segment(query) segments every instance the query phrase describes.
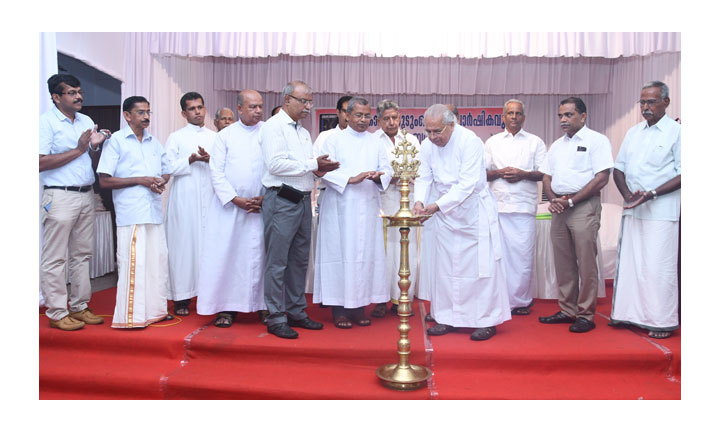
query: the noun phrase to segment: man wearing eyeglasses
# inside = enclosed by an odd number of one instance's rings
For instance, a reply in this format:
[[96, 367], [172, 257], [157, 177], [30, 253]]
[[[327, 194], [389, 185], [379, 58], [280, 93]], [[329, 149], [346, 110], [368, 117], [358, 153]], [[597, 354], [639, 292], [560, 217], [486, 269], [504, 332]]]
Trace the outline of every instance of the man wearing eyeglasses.
[[[40, 137], [39, 168], [41, 182], [44, 186], [41, 221], [43, 228], [43, 240], [40, 269], [41, 287], [47, 308], [46, 314], [50, 320], [50, 326], [63, 330], [77, 330], [88, 324], [102, 324], [104, 319], [92, 313], [88, 306], [91, 296], [89, 264], [94, 242], [95, 203], [92, 191], [95, 179], [93, 169], [97, 164], [101, 145], [110, 134], [107, 130], [98, 131], [92, 120], [79, 112], [83, 105], [83, 92], [76, 77], [66, 74], [57, 74], [50, 77], [47, 82], [54, 107], [39, 118]], [[66, 263], [70, 274], [69, 308], [65, 273]]]
[[[488, 340], [496, 334], [496, 326], [511, 319], [506, 286], [506, 277], [502, 259], [496, 202], [490, 192], [486, 178], [483, 143], [473, 132], [456, 123], [454, 114], [444, 105], [436, 104], [427, 109], [424, 118], [427, 135], [420, 150], [420, 165], [415, 185], [414, 214], [433, 216], [425, 223], [431, 225], [434, 232], [435, 260], [430, 268], [421, 260], [421, 278], [428, 277], [434, 280], [430, 282], [431, 312], [437, 324], [426, 331], [429, 336], [442, 336], [460, 327], [474, 328], [470, 340], [481, 341]], [[439, 196], [434, 202], [428, 202], [428, 191], [432, 185]], [[424, 145], [429, 141], [433, 145]]]
[[[378, 103], [376, 111], [380, 128], [373, 134], [383, 145], [389, 161], [397, 158], [394, 154], [395, 145], [402, 141], [403, 136], [400, 130], [401, 115], [399, 105], [392, 100], [386, 99]], [[399, 279], [398, 273], [400, 266], [400, 231], [396, 228], [388, 228], [385, 246], [386, 254], [386, 286], [391, 295], [391, 311], [396, 315], [398, 310], [398, 300], [400, 296]], [[401, 194], [397, 182], [397, 178], [393, 178], [388, 188], [381, 193], [381, 207], [384, 215], [393, 215], [399, 210]], [[408, 249], [410, 274], [410, 285], [408, 295], [411, 303], [415, 295], [417, 274], [417, 232], [415, 228], [410, 228]], [[387, 303], [378, 303], [372, 313], [372, 317], [383, 317], [387, 312]], [[414, 145], [415, 149], [420, 150], [420, 144], [415, 135], [409, 133], [405, 136], [408, 142]], [[414, 203], [413, 198], [414, 185], [410, 184], [410, 203]]]
[[310, 134], [299, 122], [310, 114], [313, 105], [311, 88], [303, 81], [291, 81], [282, 90], [282, 109], [265, 123], [260, 133], [260, 140], [264, 164], [262, 182], [266, 189], [263, 201], [263, 214], [266, 259], [264, 277], [264, 295], [269, 314], [267, 318], [268, 332], [280, 338], [294, 339], [299, 335], [292, 327], [316, 330], [322, 329], [323, 325], [310, 319], [305, 311], [307, 305], [304, 291], [311, 236], [311, 212], [310, 197], [316, 177], [337, 169], [340, 163], [330, 160], [327, 154], [314, 157]]
[[172, 317], [167, 314], [168, 266], [168, 253], [162, 213], [162, 193], [169, 178], [170, 168], [165, 150], [159, 140], [148, 133], [151, 113], [148, 100], [141, 96], [131, 96], [123, 102], [123, 117], [129, 125], [115, 133], [105, 147], [97, 169], [101, 187], [112, 189], [116, 214], [118, 279], [115, 309], [112, 324], [112, 328], [141, 328]]
[[601, 205], [600, 200], [600, 191], [607, 184], [613, 164], [611, 145], [607, 137], [586, 127], [587, 110], [583, 101], [576, 96], [562, 100], [557, 112], [561, 128], [566, 134], [551, 145], [545, 161], [541, 166], [544, 190], [550, 201], [548, 209], [552, 213], [551, 236], [558, 289], [558, 303], [560, 310], [552, 316], [539, 317], [540, 322], [546, 324], [570, 323], [569, 331], [577, 333], [589, 332], [595, 328], [594, 317], [597, 301], [597, 292], [599, 280], [597, 236], [600, 226]]
[[334, 325], [345, 330], [355, 325], [370, 326], [370, 320], [365, 316], [364, 307], [372, 303], [386, 303], [391, 294], [386, 283], [382, 220], [378, 216], [380, 212], [380, 192], [387, 189], [393, 176], [384, 145], [367, 130], [372, 117], [370, 104], [364, 97], [354, 97], [348, 101], [348, 128], [330, 137], [324, 146], [331, 159], [339, 162], [342, 167], [323, 176], [322, 183], [327, 187], [319, 215], [313, 302], [332, 306]]
[[639, 104], [644, 121], [631, 128], [627, 133], [618, 154], [613, 175], [617, 188], [625, 200], [618, 250], [618, 267], [615, 279], [611, 325], [629, 324], [648, 330], [649, 337], [660, 339], [670, 337], [679, 324], [678, 313], [678, 242], [681, 195], [681, 126], [665, 114], [670, 101], [668, 86], [660, 81], [651, 81], [642, 88]]

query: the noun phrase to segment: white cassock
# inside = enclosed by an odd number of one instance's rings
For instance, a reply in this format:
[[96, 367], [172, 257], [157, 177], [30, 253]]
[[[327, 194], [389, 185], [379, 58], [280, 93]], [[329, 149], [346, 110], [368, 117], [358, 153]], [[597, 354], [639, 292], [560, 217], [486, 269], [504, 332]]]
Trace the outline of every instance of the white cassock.
[[[385, 245], [386, 257], [386, 274], [387, 284], [390, 289], [392, 300], [398, 300], [400, 296], [399, 279], [398, 273], [400, 266], [400, 232], [398, 227], [387, 227], [387, 236]], [[411, 284], [409, 288], [408, 296], [411, 302], [414, 296], [417, 277], [417, 258], [418, 254], [417, 243], [417, 228], [410, 228], [408, 250], [410, 274], [409, 279]], [[399, 183], [397, 181], [381, 193], [381, 206], [383, 214], [391, 216], [399, 210], [401, 197]], [[402, 134], [398, 132], [394, 143], [382, 129], [378, 129], [374, 134], [382, 143], [387, 153], [388, 160], [397, 159], [394, 154], [395, 144], [402, 141]], [[419, 150], [420, 146], [419, 142], [413, 134], [406, 134], [407, 140]], [[414, 202], [413, 195], [414, 185], [409, 185], [410, 189], [409, 199], [411, 208]]]
[[[612, 322], [622, 322], [655, 331], [671, 331], [679, 328], [678, 307], [678, 243], [681, 200], [681, 190], [679, 189], [623, 211], [622, 224], [619, 235], [617, 268], [613, 294]], [[666, 115], [652, 127], [648, 127], [645, 120], [629, 130], [622, 144], [615, 163], [615, 168], [623, 172], [629, 191], [651, 191], [681, 174], [681, 126]]]
[[426, 268], [427, 263], [421, 262], [421, 277], [434, 278], [431, 284], [431, 314], [438, 323], [459, 327], [477, 328], [494, 326], [511, 319], [506, 282], [505, 270], [502, 262], [496, 203], [489, 190], [485, 172], [483, 143], [473, 132], [455, 123], [451, 138], [443, 148], [433, 144], [421, 146], [419, 176], [415, 185], [416, 198], [427, 207], [432, 202], [426, 202], [429, 185], [435, 186], [439, 197], [435, 202], [441, 208], [433, 216], [435, 261], [433, 268]]
[[251, 312], [265, 309], [263, 287], [264, 262], [265, 256], [263, 230], [263, 221], [261, 213], [249, 213], [232, 203], [233, 197], [249, 198], [262, 195], [263, 158], [259, 139], [262, 122], [248, 128], [239, 120], [217, 134], [210, 160], [212, 183], [215, 193], [210, 206], [203, 250], [200, 265], [200, 278], [197, 305], [198, 314], [209, 315], [224, 311]]
[[[368, 132], [358, 133], [349, 127], [330, 137], [325, 144], [325, 150], [332, 160], [340, 162], [340, 168], [324, 175], [322, 182], [326, 187], [320, 209], [315, 266], [315, 280], [313, 302], [350, 308], [362, 307], [372, 303], [383, 303], [389, 300], [390, 294], [386, 284], [384, 240], [380, 210], [380, 191], [386, 189], [392, 177], [392, 173], [385, 150], [381, 142]], [[364, 180], [357, 184], [348, 184], [349, 179], [364, 171], [383, 171], [380, 185], [371, 180]]]
[[192, 153], [197, 153], [199, 145], [209, 152], [217, 133], [206, 128], [188, 124], [187, 126], [170, 134], [165, 147], [168, 158], [173, 182], [169, 185], [169, 193], [165, 218], [165, 226], [168, 250], [169, 273], [168, 300], [185, 300], [196, 296], [199, 271], [199, 263], [203, 236], [208, 210], [213, 194], [209, 167], [208, 163], [200, 161], [189, 164], [189, 158]]
[[[434, 243], [435, 237], [434, 232], [434, 228], [436, 224], [437, 218], [431, 218], [426, 220], [420, 230], [420, 255], [418, 269], [416, 296], [422, 300], [431, 301], [431, 293], [436, 279], [432, 275], [435, 264], [435, 257], [436, 253]], [[431, 203], [435, 202], [439, 196], [432, 184], [428, 188], [427, 193], [426, 202]], [[421, 144], [420, 148], [424, 147], [434, 145], [428, 140], [424, 140]], [[411, 201], [410, 205], [414, 206], [414, 201]]]

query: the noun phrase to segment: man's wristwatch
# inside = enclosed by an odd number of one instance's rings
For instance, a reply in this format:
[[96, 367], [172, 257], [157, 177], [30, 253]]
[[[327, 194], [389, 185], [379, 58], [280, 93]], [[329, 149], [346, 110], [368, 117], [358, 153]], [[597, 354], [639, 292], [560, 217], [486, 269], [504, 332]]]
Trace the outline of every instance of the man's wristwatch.
[[571, 198], [569, 199], [568, 200], [569, 208], [575, 207], [574, 206], [574, 204]]
[[652, 199], [657, 199], [658, 196], [656, 190], [654, 189], [649, 192], [651, 192], [653, 196]]

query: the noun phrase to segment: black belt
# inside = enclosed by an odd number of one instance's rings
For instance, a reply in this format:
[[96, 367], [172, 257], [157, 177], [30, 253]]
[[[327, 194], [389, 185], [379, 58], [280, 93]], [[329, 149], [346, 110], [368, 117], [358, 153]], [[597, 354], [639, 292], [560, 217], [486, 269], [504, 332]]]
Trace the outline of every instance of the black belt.
[[44, 186], [44, 189], [58, 189], [67, 191], [82, 192], [86, 192], [92, 190], [92, 185], [87, 185], [89, 186], [79, 186], [81, 187], [73, 186]]
[[[267, 189], [269, 190], [278, 191], [280, 190], [280, 187], [268, 187]], [[312, 191], [304, 192], [306, 191], [297, 191], [305, 195], [309, 195], [313, 192]]]

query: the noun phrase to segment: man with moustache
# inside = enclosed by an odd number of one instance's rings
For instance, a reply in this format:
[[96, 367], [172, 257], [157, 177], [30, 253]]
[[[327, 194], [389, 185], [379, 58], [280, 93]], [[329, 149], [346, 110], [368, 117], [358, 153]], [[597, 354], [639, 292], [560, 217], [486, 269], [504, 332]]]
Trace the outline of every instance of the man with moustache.
[[506, 130], [491, 137], [485, 142], [485, 155], [488, 181], [498, 204], [499, 222], [506, 268], [508, 293], [512, 315], [528, 315], [533, 302], [531, 286], [533, 277], [535, 250], [535, 234], [538, 193], [537, 182], [542, 180], [543, 174], [539, 169], [546, 157], [546, 148], [544, 142], [537, 136], [529, 133], [523, 129], [525, 118], [523, 101], [511, 99], [504, 104], [503, 114]]
[[[39, 169], [41, 184], [44, 184], [41, 221], [43, 228], [43, 239], [40, 270], [41, 286], [51, 327], [63, 330], [77, 330], [88, 324], [103, 324], [103, 318], [92, 313], [88, 306], [91, 296], [89, 264], [95, 239], [95, 204], [92, 190], [95, 179], [93, 169], [97, 163], [102, 144], [110, 133], [106, 130], [97, 131], [97, 127], [89, 117], [80, 113], [83, 103], [83, 92], [76, 77], [66, 74], [55, 74], [48, 79], [47, 83], [54, 107], [40, 117]], [[66, 272], [66, 263], [70, 274], [69, 309]]]
[[233, 111], [228, 108], [224, 107], [217, 110], [215, 115], [214, 124], [218, 133], [223, 129], [231, 124], [235, 122]]
[[611, 145], [607, 137], [585, 126], [587, 111], [584, 102], [579, 97], [571, 97], [561, 101], [558, 112], [561, 127], [565, 134], [551, 145], [546, 159], [540, 170], [544, 173], [543, 186], [546, 194], [550, 201], [549, 210], [553, 215], [551, 223], [551, 236], [559, 294], [558, 302], [560, 311], [551, 316], [539, 317], [539, 322], [547, 324], [572, 323], [569, 330], [576, 333], [588, 332], [595, 328], [594, 319], [596, 305], [599, 273], [597, 263], [597, 236], [600, 226], [601, 207], [600, 191], [607, 184], [613, 164]]
[[[394, 153], [395, 145], [402, 141], [403, 137], [399, 128], [401, 118], [398, 104], [392, 100], [386, 99], [378, 103], [376, 111], [380, 128], [373, 135], [382, 142], [389, 161], [396, 159]], [[387, 238], [385, 246], [386, 256], [386, 286], [391, 295], [391, 311], [396, 315], [398, 310], [398, 300], [400, 296], [400, 289], [398, 285], [399, 278], [398, 273], [400, 266], [400, 233], [398, 229], [388, 227], [387, 232]], [[393, 178], [387, 189], [381, 192], [381, 207], [384, 215], [394, 215], [399, 209], [401, 196], [397, 180]], [[409, 279], [411, 284], [408, 290], [408, 296], [411, 302], [414, 298], [417, 275], [417, 233], [415, 228], [411, 228], [409, 235], [409, 241], [408, 248], [410, 275]], [[387, 311], [387, 303], [378, 303], [372, 312], [372, 317], [384, 317]], [[405, 139], [419, 150], [421, 145], [413, 134], [407, 134]], [[414, 179], [409, 186], [411, 190], [409, 197], [410, 203], [414, 203], [413, 197]]]
[[[426, 331], [429, 336], [442, 336], [460, 327], [474, 328], [470, 340], [481, 341], [488, 340], [496, 334], [496, 326], [511, 318], [506, 287], [505, 269], [502, 260], [496, 203], [487, 185], [482, 141], [471, 131], [456, 123], [455, 115], [444, 105], [436, 104], [427, 109], [424, 116], [427, 135], [420, 150], [420, 164], [415, 186], [414, 214], [419, 215], [432, 215], [430, 221], [434, 231], [435, 261], [428, 263], [421, 261], [421, 276], [433, 279], [429, 284], [431, 291], [431, 312], [437, 324]], [[431, 185], [439, 197], [433, 202], [428, 202], [428, 191]]]
[[189, 315], [190, 300], [198, 294], [199, 264], [203, 234], [206, 223], [208, 209], [213, 195], [209, 165], [210, 155], [205, 149], [210, 149], [217, 133], [204, 126], [206, 110], [202, 96], [195, 92], [189, 92], [182, 96], [180, 102], [182, 115], [188, 123], [185, 127], [170, 134], [165, 148], [172, 178], [165, 217], [165, 225], [169, 257], [169, 287], [168, 296], [174, 303], [174, 314], [182, 316]]
[[216, 314], [215, 326], [225, 328], [231, 326], [238, 312], [252, 312], [265, 310], [263, 287], [264, 256], [263, 223], [261, 209], [263, 200], [262, 187], [263, 159], [259, 141], [263, 112], [263, 101], [261, 95], [253, 90], [243, 90], [238, 96], [239, 120], [217, 134], [213, 148], [210, 166], [214, 195], [211, 201], [200, 262], [199, 290], [197, 305], [198, 314], [205, 315]]
[[132, 96], [123, 101], [123, 116], [128, 125], [113, 135], [104, 149], [97, 170], [101, 187], [113, 189], [113, 200], [116, 212], [118, 277], [116, 301], [112, 328], [141, 328], [158, 321], [172, 318], [167, 312], [168, 268], [168, 253], [162, 213], [162, 193], [169, 178], [170, 169], [165, 151], [160, 141], [148, 133], [151, 112], [149, 102], [143, 96]]
[[297, 338], [298, 334], [292, 327], [298, 327], [318, 331], [323, 325], [310, 319], [305, 311], [307, 307], [304, 290], [311, 235], [311, 219], [310, 196], [315, 180], [315, 175], [321, 176], [338, 168], [340, 163], [330, 160], [327, 154], [314, 158], [310, 133], [300, 125], [300, 121], [308, 116], [312, 108], [312, 89], [303, 81], [291, 81], [282, 90], [282, 109], [265, 123], [261, 130], [260, 139], [264, 164], [262, 182], [266, 189], [263, 201], [263, 216], [266, 259], [264, 275], [264, 294], [269, 313], [268, 320], [268, 332], [278, 337], [292, 339]]
[[651, 81], [642, 88], [639, 104], [645, 120], [628, 131], [618, 154], [613, 175], [617, 188], [625, 200], [618, 250], [618, 266], [613, 294], [613, 306], [610, 325], [629, 324], [648, 330], [649, 337], [660, 339], [670, 337], [679, 324], [678, 313], [678, 273], [677, 269], [680, 207], [681, 169], [681, 150], [680, 125], [665, 114], [670, 101], [668, 86], [660, 81]]
[[334, 325], [343, 329], [351, 328], [354, 323], [360, 326], [370, 325], [370, 320], [365, 317], [364, 307], [371, 303], [386, 303], [390, 297], [385, 276], [385, 256], [383, 240], [382, 220], [378, 216], [380, 209], [380, 192], [387, 188], [392, 178], [392, 173], [383, 143], [367, 130], [372, 117], [370, 103], [362, 97], [353, 97], [347, 103], [348, 128], [331, 136], [324, 145], [330, 158], [340, 163], [340, 168], [324, 175], [321, 182], [327, 187], [319, 215], [313, 302], [332, 306]]
[[348, 102], [353, 96], [346, 95], [339, 98], [336, 104], [336, 108], [338, 123], [335, 128], [320, 132], [313, 145], [314, 153], [316, 155], [323, 154], [323, 144], [329, 137], [345, 129], [348, 125], [348, 113], [347, 115]]

